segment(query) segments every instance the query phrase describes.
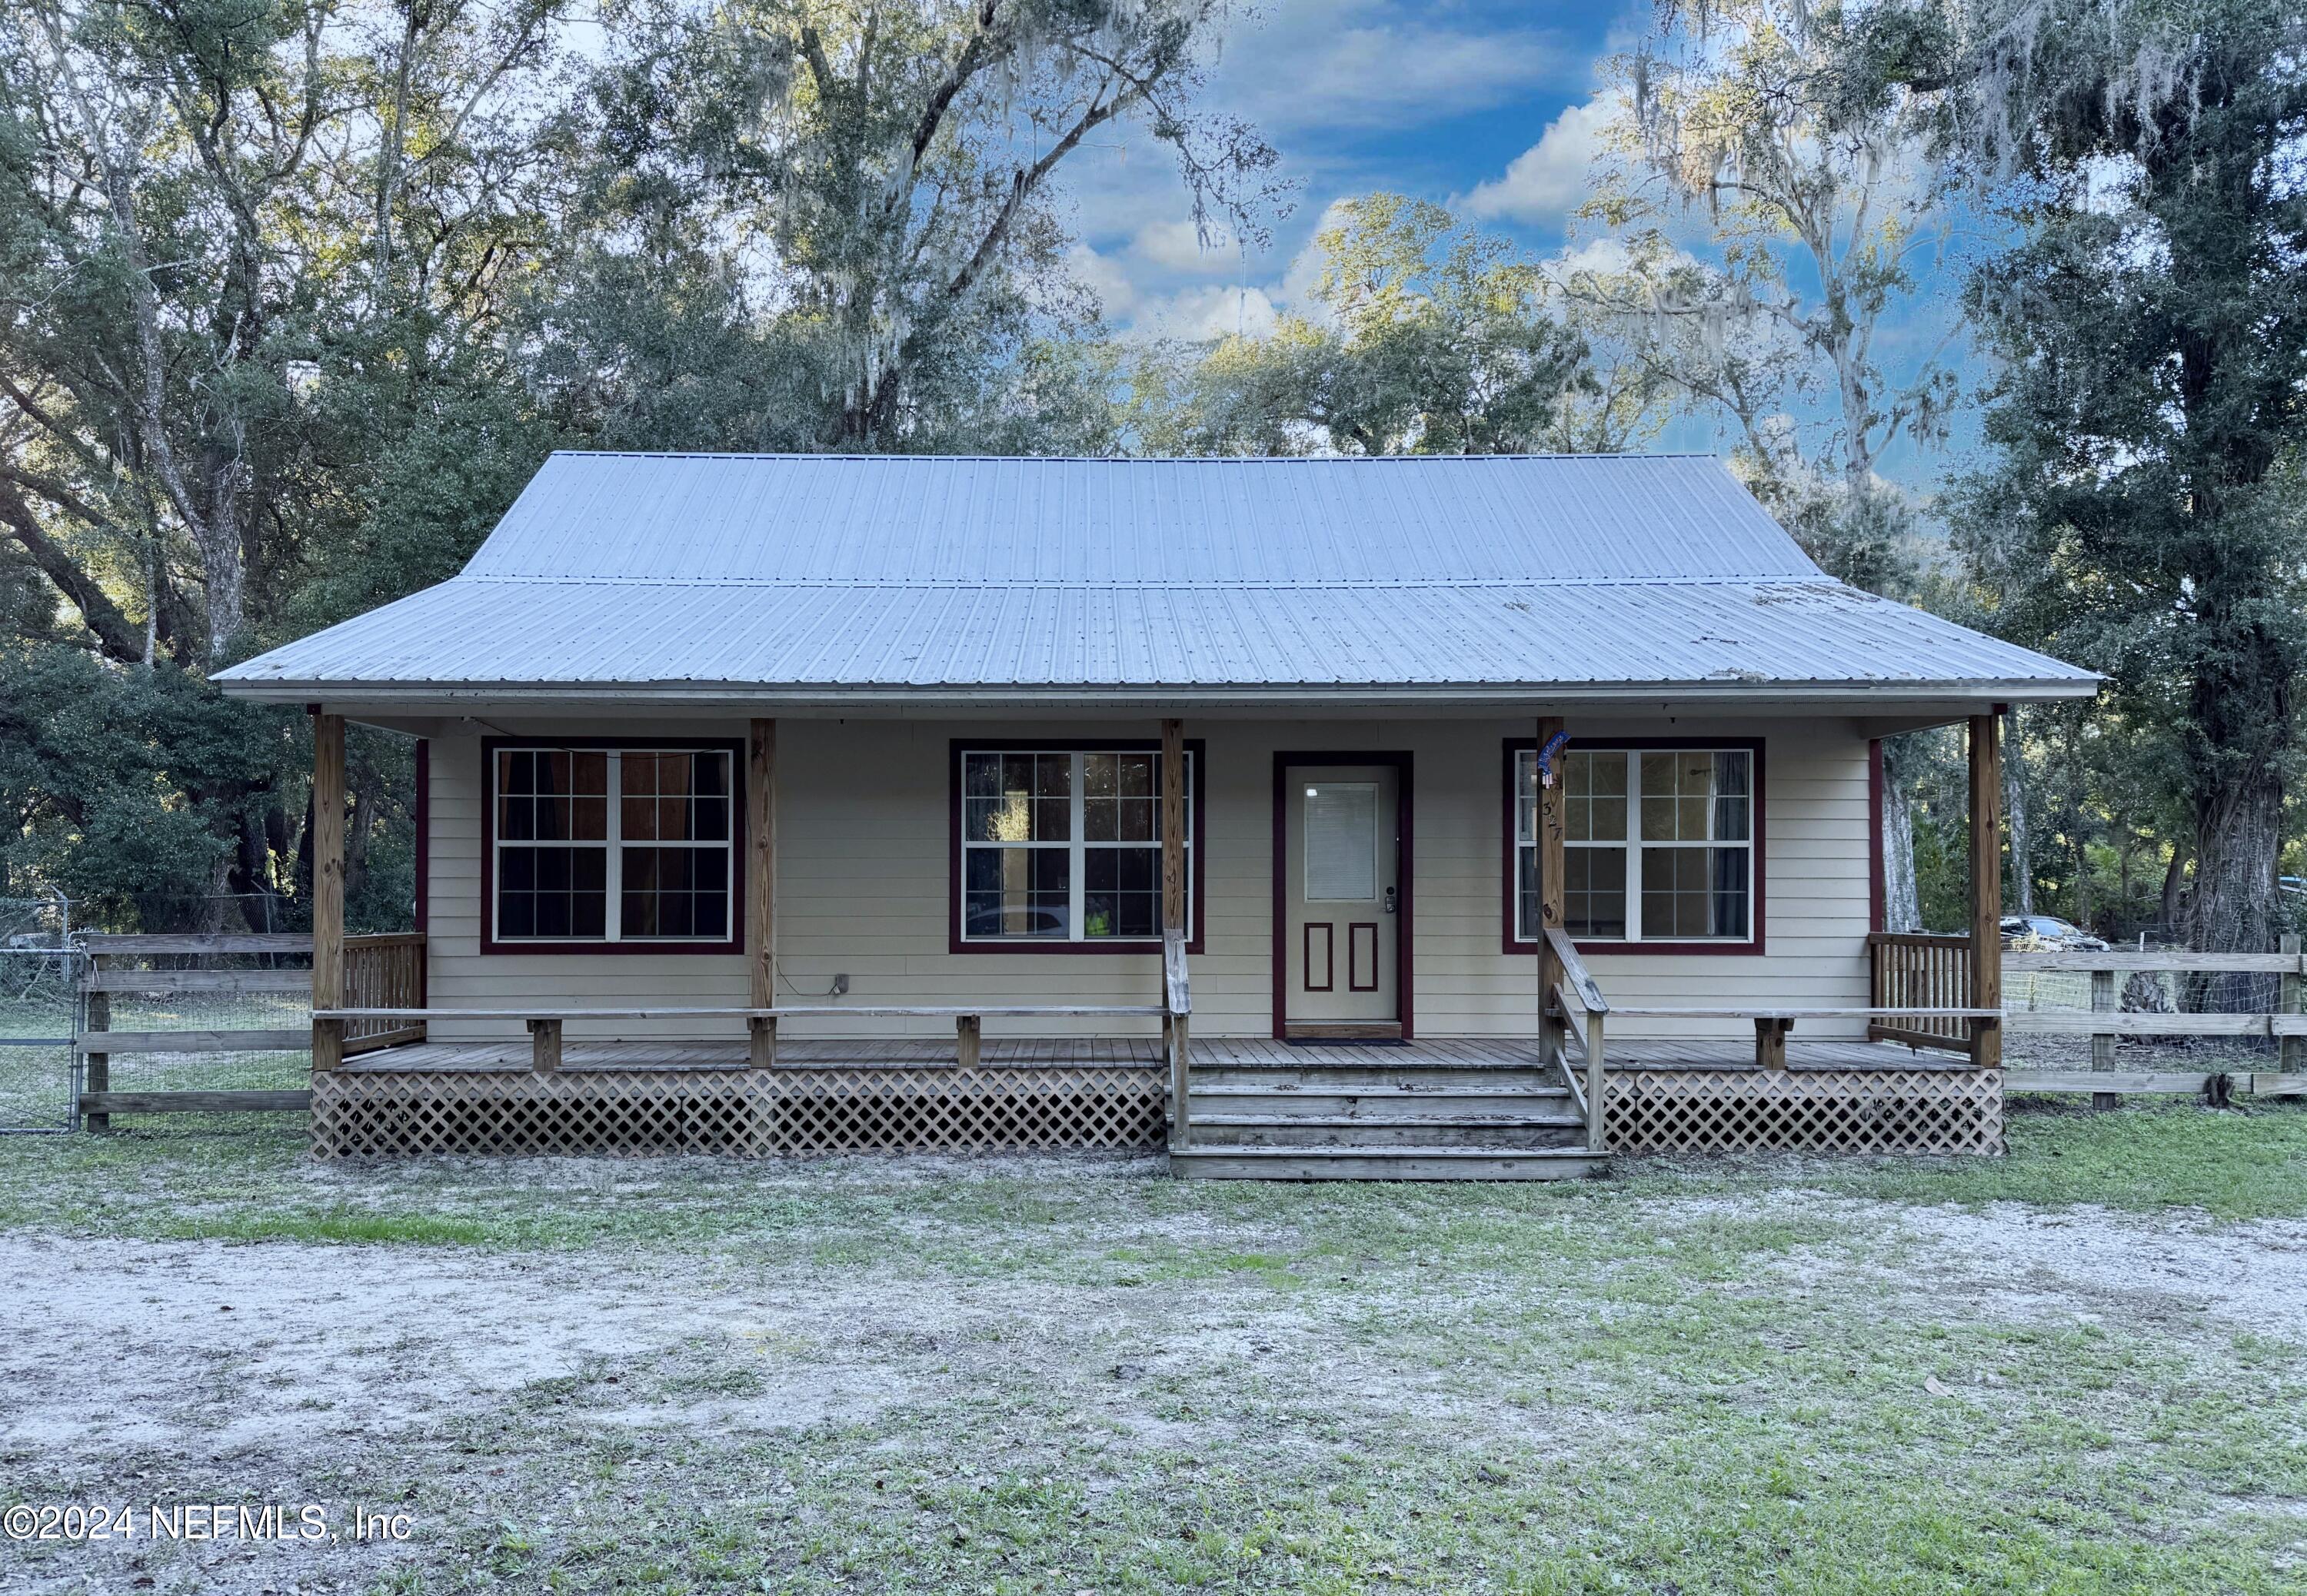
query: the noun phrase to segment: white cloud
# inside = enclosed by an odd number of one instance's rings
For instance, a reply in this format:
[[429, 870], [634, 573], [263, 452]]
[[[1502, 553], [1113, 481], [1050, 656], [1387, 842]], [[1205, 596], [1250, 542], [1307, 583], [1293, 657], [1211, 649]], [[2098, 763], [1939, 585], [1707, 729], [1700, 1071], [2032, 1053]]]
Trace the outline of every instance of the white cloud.
[[1136, 232], [1130, 246], [1136, 256], [1157, 267], [1178, 272], [1203, 274], [1238, 272], [1241, 266], [1241, 251], [1235, 238], [1221, 226], [1211, 226], [1205, 242], [1202, 232], [1190, 218], [1148, 224]]
[[1277, 302], [1295, 315], [1325, 324], [1329, 312], [1314, 297], [1326, 261], [1318, 240], [1321, 234], [1344, 224], [1344, 200], [1334, 200], [1325, 208], [1303, 245], [1291, 260], [1278, 286]]
[[1263, 25], [1245, 29], [1228, 42], [1221, 70], [1222, 85], [1266, 131], [1379, 124], [1401, 128], [1453, 117], [1529, 92], [1533, 83], [1558, 76], [1574, 64], [1547, 33], [1529, 27], [1480, 30], [1435, 24], [1429, 8], [1387, 0], [1297, 0], [1276, 6]]
[[1131, 324], [1130, 332], [1143, 336], [1171, 337], [1191, 342], [1205, 341], [1239, 333], [1258, 338], [1271, 334], [1278, 319], [1274, 302], [1265, 289], [1251, 285], [1192, 286], [1170, 294], [1145, 299]]
[[1625, 271], [1633, 260], [1632, 252], [1617, 237], [1606, 235], [1591, 238], [1562, 250], [1545, 263], [1549, 275], [1565, 279], [1582, 271], [1608, 276]]
[[1136, 309], [1140, 295], [1124, 268], [1085, 244], [1076, 242], [1068, 252], [1068, 265], [1072, 277], [1097, 297], [1102, 313], [1109, 321], [1126, 321]]
[[1501, 177], [1478, 185], [1462, 203], [1474, 216], [1530, 223], [1562, 222], [1584, 198], [1595, 158], [1603, 149], [1602, 132], [1615, 111], [1607, 98], [1599, 96], [1584, 103], [1568, 107], [1548, 126], [1538, 143], [1514, 159]]

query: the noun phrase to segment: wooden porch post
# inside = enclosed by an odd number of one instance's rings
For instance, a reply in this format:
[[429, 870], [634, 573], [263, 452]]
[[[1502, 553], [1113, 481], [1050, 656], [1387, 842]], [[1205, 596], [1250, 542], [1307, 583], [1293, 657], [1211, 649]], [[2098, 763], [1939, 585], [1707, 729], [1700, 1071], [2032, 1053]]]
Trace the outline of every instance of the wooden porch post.
[[[1566, 1059], [1566, 1021], [1554, 1010], [1555, 994], [1565, 978], [1562, 962], [1543, 935], [1547, 929], [1563, 927], [1565, 818], [1563, 782], [1558, 770], [1551, 785], [1540, 782], [1536, 795], [1539, 926], [1530, 928], [1538, 944], [1539, 1047], [1541, 1064], [1550, 1063], [1558, 1053]], [[1537, 746], [1541, 757], [1549, 742], [1565, 729], [1560, 716], [1540, 716], [1536, 722]]]
[[[1167, 944], [1171, 933], [1189, 941], [1186, 842], [1185, 753], [1182, 719], [1169, 716], [1162, 721], [1161, 793], [1162, 909], [1164, 946], [1163, 989], [1165, 1004], [1168, 999]], [[1183, 1015], [1167, 1015], [1162, 1027], [1171, 1075], [1172, 1137], [1181, 1145], [1188, 1136], [1188, 1021]]]
[[[312, 1006], [314, 1011], [342, 1007], [344, 995], [345, 836], [346, 805], [345, 727], [343, 718], [315, 708], [312, 715], [314, 748], [313, 791], [313, 934]], [[343, 1061], [345, 1028], [343, 1020], [314, 1019], [312, 1025], [312, 1069], [317, 1072], [337, 1069]]]
[[[2001, 857], [2003, 777], [1998, 713], [1969, 717], [1968, 780], [1970, 818], [1970, 1005], [1983, 1010], [2001, 1007]], [[2001, 1068], [2002, 1036], [1998, 1020], [1976, 1020], [1972, 1022], [1971, 1054], [1975, 1068]]]
[[1185, 848], [1186, 811], [1184, 773], [1185, 758], [1182, 719], [1166, 717], [1162, 723], [1162, 789], [1161, 792], [1162, 924], [1164, 931], [1187, 929], [1187, 889]]
[[[747, 942], [750, 978], [750, 1007], [759, 1010], [776, 1007], [775, 927], [776, 857], [776, 721], [773, 719], [752, 719], [749, 740], [747, 855]], [[754, 1016], [748, 1019], [750, 1067], [762, 1069], [774, 1066], [776, 1052], [776, 1020], [772, 1017]]]

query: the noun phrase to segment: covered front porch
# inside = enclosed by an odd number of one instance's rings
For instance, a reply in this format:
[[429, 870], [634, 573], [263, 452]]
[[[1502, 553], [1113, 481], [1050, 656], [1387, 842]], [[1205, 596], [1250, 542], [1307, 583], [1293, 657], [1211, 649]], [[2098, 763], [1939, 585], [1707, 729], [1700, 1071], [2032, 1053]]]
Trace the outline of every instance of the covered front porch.
[[[794, 1000], [778, 963], [779, 723], [751, 721], [743, 759], [742, 954], [751, 1003], [587, 1002], [572, 977], [597, 967], [572, 959], [568, 997], [430, 1002], [431, 952], [403, 938], [390, 961], [342, 936], [342, 720], [316, 716], [313, 1148], [324, 1159], [447, 1153], [707, 1152], [746, 1156], [1018, 1148], [1168, 1149], [1177, 1173], [1307, 1178], [1542, 1178], [1593, 1172], [1611, 1152], [1796, 1149], [1965, 1154], [2000, 1148], [1994, 716], [1973, 717], [1973, 789], [1987, 805], [1970, 937], [1849, 939], [1848, 959], [1865, 965], [1866, 987], [1814, 1007], [1725, 1000], [1706, 959], [1691, 961], [1693, 1001], [1662, 1002], [1659, 979], [1615, 1007], [1565, 930], [1563, 784], [1538, 783], [1526, 932], [1498, 956], [1527, 1020], [1523, 1035], [1312, 1037], [1276, 1018], [1271, 1037], [1196, 1028], [1188, 926], [1184, 722], [1161, 721], [1160, 943], [1101, 997], [990, 998], [982, 1003]], [[1565, 721], [1545, 716], [1522, 722], [1528, 748], [1561, 747]], [[1404, 857], [1402, 922], [1418, 913]]]

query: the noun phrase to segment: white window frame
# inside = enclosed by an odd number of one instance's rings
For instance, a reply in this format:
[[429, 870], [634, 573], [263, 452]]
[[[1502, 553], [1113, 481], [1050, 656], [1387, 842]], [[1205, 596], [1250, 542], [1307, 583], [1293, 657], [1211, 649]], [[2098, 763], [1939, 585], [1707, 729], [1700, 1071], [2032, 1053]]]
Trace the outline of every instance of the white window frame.
[[[611, 747], [516, 742], [497, 743], [487, 753], [485, 801], [489, 807], [492, 844], [492, 869], [487, 911], [493, 943], [507, 947], [577, 943], [595, 945], [741, 947], [743, 928], [737, 891], [737, 839], [743, 821], [738, 759], [732, 748], [709, 745]], [[728, 764], [729, 836], [718, 841], [637, 840], [634, 847], [685, 848], [702, 852], [718, 849], [725, 857], [725, 892], [730, 923], [722, 935], [625, 936], [622, 931], [622, 867], [624, 846], [622, 830], [622, 760], [626, 752], [651, 755], [682, 754], [718, 755]], [[598, 840], [505, 840], [499, 813], [499, 755], [510, 753], [558, 753], [605, 755], [605, 836]], [[535, 850], [546, 848], [605, 849], [605, 935], [597, 937], [572, 934], [508, 935], [501, 931], [504, 852], [509, 849]]]
[[[1085, 932], [1086, 857], [1089, 849], [1145, 848], [1159, 855], [1162, 844], [1094, 841], [1085, 839], [1085, 761], [1094, 755], [1161, 755], [1158, 748], [1116, 747], [1068, 749], [1025, 745], [998, 745], [962, 748], [955, 774], [958, 783], [953, 820], [960, 842], [959, 866], [949, 890], [960, 942], [972, 946], [1033, 947], [1117, 946], [1126, 948], [1158, 945], [1162, 936], [1089, 936]], [[1007, 850], [1014, 848], [1069, 851], [1068, 914], [1068, 935], [1061, 937], [1019, 935], [973, 935], [968, 928], [966, 886], [971, 850]], [[967, 834], [968, 770], [972, 757], [1065, 755], [1070, 757], [1068, 840], [1062, 841], [997, 841], [972, 840]], [[1196, 753], [1189, 747], [1184, 756], [1186, 924], [1190, 942], [1196, 910], [1194, 840], [1197, 818], [1195, 798]]]
[[[1565, 852], [1575, 849], [1623, 851], [1626, 858], [1626, 927], [1623, 937], [1579, 937], [1582, 946], [1624, 946], [1701, 943], [1710, 948], [1736, 948], [1757, 944], [1762, 937], [1757, 887], [1761, 845], [1759, 772], [1760, 750], [1751, 746], [1726, 745], [1701, 747], [1633, 747], [1572, 750], [1594, 757], [1615, 755], [1626, 760], [1626, 837], [1622, 841], [1564, 839]], [[1645, 849], [1671, 850], [1742, 848], [1746, 855], [1746, 900], [1750, 923], [1744, 937], [1671, 935], [1645, 939], [1642, 921], [1642, 856]], [[1641, 762], [1646, 755], [1679, 755], [1695, 754], [1743, 755], [1748, 763], [1748, 839], [1743, 840], [1645, 840], [1641, 837]], [[1512, 876], [1507, 883], [1517, 943], [1535, 943], [1539, 934], [1526, 924], [1521, 884], [1523, 850], [1535, 848], [1536, 804], [1522, 801], [1535, 793], [1537, 749], [1526, 747], [1514, 750], [1514, 849]]]

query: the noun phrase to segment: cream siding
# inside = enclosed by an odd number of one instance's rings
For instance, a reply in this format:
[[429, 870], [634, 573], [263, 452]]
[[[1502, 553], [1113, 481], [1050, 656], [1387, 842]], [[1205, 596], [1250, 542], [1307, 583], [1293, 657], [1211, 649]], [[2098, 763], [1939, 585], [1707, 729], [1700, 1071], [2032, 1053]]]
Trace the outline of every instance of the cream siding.
[[[845, 972], [852, 1003], [1154, 1002], [1158, 962], [1149, 956], [1046, 952], [955, 954], [948, 950], [950, 740], [1028, 744], [1046, 738], [1151, 737], [1153, 721], [1093, 724], [787, 720], [781, 724], [778, 944], [783, 1000], [817, 1003]], [[1271, 846], [1274, 750], [1409, 749], [1414, 755], [1415, 1030], [1426, 1037], [1527, 1035], [1533, 1027], [1535, 959], [1502, 951], [1504, 739], [1529, 733], [1529, 721], [1188, 721], [1188, 736], [1205, 740], [1205, 951], [1191, 961], [1196, 1030], [1201, 1035], [1267, 1035], [1271, 1029]], [[1866, 744], [1844, 720], [1662, 725], [1574, 723], [1573, 733], [1599, 738], [1711, 735], [1764, 738], [1765, 954], [1595, 954], [1589, 962], [1617, 1004], [1860, 1005], [1866, 1002], [1869, 844]], [[736, 955], [480, 953], [481, 757], [478, 736], [436, 739], [433, 747], [429, 898], [432, 1002], [442, 1006], [743, 1005], [749, 992], [744, 960]], [[571, 1022], [571, 1036], [739, 1035], [742, 1026], [725, 1022]], [[889, 1034], [891, 1021], [787, 1022], [792, 1034]], [[509, 1034], [503, 1022], [439, 1020], [437, 1039]], [[586, 725], [586, 736], [667, 736], [661, 724]], [[1857, 1036], [1859, 1024], [1815, 1022], [1797, 1035]], [[701, 737], [742, 738], [742, 723], [688, 727]], [[1677, 1027], [1626, 1020], [1617, 1035], [1659, 1034]], [[1736, 1024], [1682, 1022], [1680, 1029], [1735, 1033]], [[1100, 1024], [1108, 1033], [1151, 1028], [1150, 1020]], [[995, 1034], [1027, 1028], [1022, 1021], [990, 1021]], [[549, 734], [546, 725], [511, 724], [509, 732]]]

